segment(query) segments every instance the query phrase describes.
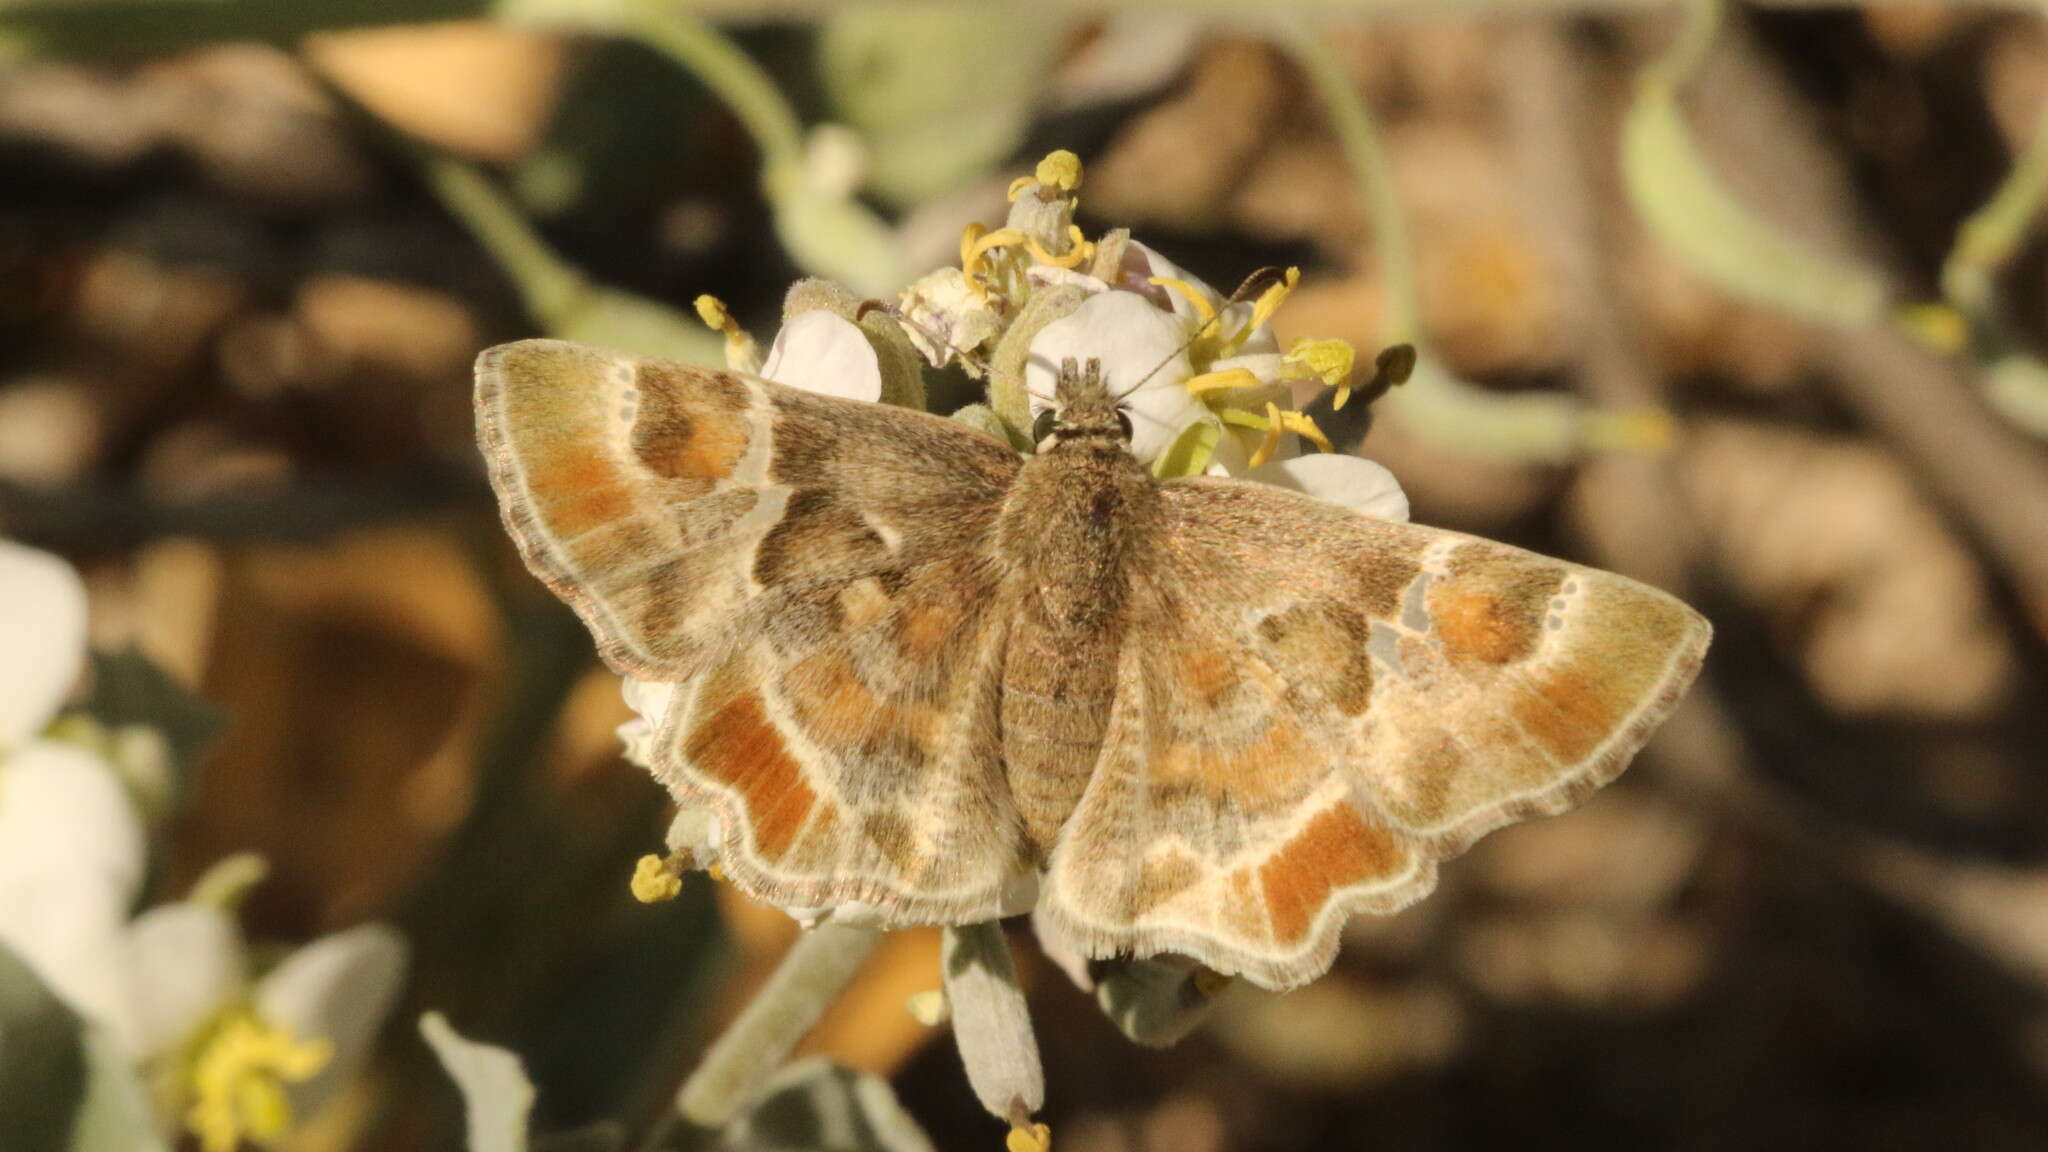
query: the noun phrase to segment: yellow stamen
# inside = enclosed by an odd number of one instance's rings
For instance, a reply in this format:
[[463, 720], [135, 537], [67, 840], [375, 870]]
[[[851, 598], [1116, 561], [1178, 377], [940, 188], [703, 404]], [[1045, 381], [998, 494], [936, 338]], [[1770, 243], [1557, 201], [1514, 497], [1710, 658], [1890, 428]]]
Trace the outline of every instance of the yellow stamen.
[[185, 1127], [199, 1138], [204, 1152], [232, 1152], [244, 1142], [269, 1143], [283, 1136], [293, 1122], [284, 1084], [302, 1082], [316, 1075], [332, 1057], [332, 1045], [325, 1040], [295, 1041], [287, 1029], [267, 1025], [246, 1010], [229, 1017], [216, 1029], [194, 1060], [192, 1089], [195, 1101], [185, 1115]]
[[1333, 407], [1340, 409], [1349, 398], [1350, 388], [1349, 383], [1355, 364], [1356, 355], [1353, 346], [1341, 339], [1301, 339], [1296, 341], [1284, 358], [1285, 362], [1303, 369], [1329, 387], [1338, 389]]
[[750, 373], [758, 372], [760, 364], [759, 346], [752, 336], [740, 327], [723, 301], [708, 293], [695, 298], [694, 305], [700, 320], [708, 327], [724, 335], [726, 360], [729, 368]]
[[1246, 388], [1255, 388], [1263, 386], [1263, 382], [1247, 368], [1234, 367], [1227, 369], [1209, 372], [1190, 377], [1183, 382], [1183, 386], [1192, 394], [1199, 396], [1207, 392]]
[[1149, 284], [1173, 289], [1181, 294], [1199, 314], [1201, 319], [1200, 331], [1206, 331], [1217, 319], [1216, 311], [1204, 294], [1186, 281], [1175, 278], [1154, 276], [1147, 279]]
[[706, 869], [707, 874], [714, 880], [724, 883], [727, 879], [727, 874], [721, 863], [713, 862]]
[[970, 227], [969, 237], [963, 237], [964, 251], [962, 261], [963, 274], [967, 282], [980, 298], [987, 299], [987, 289], [981, 278], [981, 266], [987, 253], [998, 247], [1023, 244], [1025, 236], [1016, 229], [1007, 228], [976, 234], [974, 228]]
[[700, 319], [708, 328], [725, 334], [737, 326], [728, 309], [722, 300], [710, 294], [701, 294], [694, 301], [696, 311]]
[[1250, 467], [1259, 467], [1269, 460], [1280, 444], [1283, 431], [1282, 419], [1277, 404], [1269, 402], [1266, 406], [1266, 422], [1265, 433], [1259, 446], [1248, 462]]
[[1005, 200], [1014, 203], [1022, 192], [1038, 182], [1034, 176], [1018, 176], [1008, 187]]
[[988, 229], [981, 222], [970, 222], [963, 231], [959, 247], [960, 257], [959, 261], [964, 270], [976, 243], [987, 233]]
[[630, 885], [634, 898], [641, 903], [652, 904], [675, 899], [683, 889], [681, 880], [662, 857], [650, 854], [639, 857]]
[[1069, 150], [1059, 149], [1047, 154], [1036, 166], [1035, 177], [1038, 183], [1059, 189], [1064, 192], [1072, 192], [1080, 186], [1082, 179], [1082, 165], [1077, 155]]
[[1254, 305], [1250, 320], [1236, 339], [1241, 344], [1244, 338], [1264, 325], [1284, 301], [1300, 279], [1300, 268], [1289, 266], [1281, 279], [1264, 290]]
[[1006, 1137], [1005, 1146], [1007, 1152], [1051, 1152], [1051, 1137], [1049, 1127], [1042, 1123], [1031, 1123], [1027, 1126], [1020, 1124], [1012, 1127]]
[[1332, 443], [1308, 415], [1298, 411], [1287, 411], [1279, 414], [1279, 421], [1282, 427], [1314, 443], [1320, 451], [1327, 453], [1335, 451]]
[[1078, 226], [1070, 226], [1070, 247], [1064, 255], [1053, 255], [1041, 246], [1035, 237], [1026, 236], [1024, 240], [1025, 247], [1039, 263], [1060, 268], [1072, 268], [1091, 258], [1093, 253], [1093, 245], [1087, 241]]

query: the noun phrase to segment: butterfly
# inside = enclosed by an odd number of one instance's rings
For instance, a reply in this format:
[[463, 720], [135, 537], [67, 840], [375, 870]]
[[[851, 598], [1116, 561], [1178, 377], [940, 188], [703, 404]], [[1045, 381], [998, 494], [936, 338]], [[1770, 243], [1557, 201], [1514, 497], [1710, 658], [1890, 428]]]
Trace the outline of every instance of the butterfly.
[[1088, 957], [1177, 953], [1269, 988], [1297, 986], [1327, 971], [1351, 913], [1391, 913], [1431, 891], [1439, 863], [1501, 824], [1567, 809], [1618, 775], [1695, 677], [1711, 634], [1707, 620], [1671, 595], [1625, 578], [1446, 530], [1381, 520], [1278, 487], [1218, 478], [1156, 479], [1128, 451], [1129, 422], [1089, 365], [1065, 364], [1031, 457], [961, 424], [911, 409], [823, 396], [730, 371], [634, 358], [572, 343], [533, 339], [486, 350], [476, 370], [479, 439], [506, 524], [531, 570], [581, 614], [609, 666], [628, 677], [680, 685], [654, 730], [653, 767], [680, 805], [716, 816], [725, 875], [748, 894], [786, 908], [870, 904], [890, 923], [972, 924], [1014, 911], [1019, 884], [1035, 882], [1040, 929]]

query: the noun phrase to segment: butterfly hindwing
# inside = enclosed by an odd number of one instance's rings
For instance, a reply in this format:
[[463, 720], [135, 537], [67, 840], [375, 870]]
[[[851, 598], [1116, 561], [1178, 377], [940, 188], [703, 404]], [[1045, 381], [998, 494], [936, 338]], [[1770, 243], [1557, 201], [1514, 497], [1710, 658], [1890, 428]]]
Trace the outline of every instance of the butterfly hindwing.
[[480, 437], [507, 524], [532, 570], [580, 612], [612, 667], [634, 678], [681, 684], [655, 734], [655, 765], [681, 803], [718, 816], [728, 874], [751, 893], [790, 907], [862, 900], [937, 919], [987, 908], [1018, 867], [1009, 800], [989, 746], [1004, 621], [990, 609], [996, 581], [984, 542], [1019, 462], [1012, 450], [952, 422], [904, 409], [824, 397], [732, 372], [636, 359], [560, 341], [530, 340], [486, 351], [476, 370]]
[[1374, 519], [1276, 488], [1198, 479], [1163, 486], [1161, 528], [1132, 568], [1134, 591], [1112, 722], [1093, 780], [1053, 854], [1041, 909], [1054, 930], [1091, 955], [1174, 950], [1271, 987], [1299, 984], [1327, 968], [1343, 921], [1352, 911], [1391, 911], [1428, 893], [1437, 863], [1496, 826], [1530, 815], [1562, 811], [1619, 773], [1696, 673], [1709, 633], [1705, 620], [1673, 598], [1630, 580], [1450, 532]]

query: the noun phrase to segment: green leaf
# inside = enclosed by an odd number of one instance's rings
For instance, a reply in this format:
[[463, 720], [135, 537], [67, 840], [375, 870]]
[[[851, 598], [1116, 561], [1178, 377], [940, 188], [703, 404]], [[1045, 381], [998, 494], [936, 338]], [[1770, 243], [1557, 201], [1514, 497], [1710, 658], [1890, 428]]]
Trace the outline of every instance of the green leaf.
[[1628, 196], [1650, 229], [1691, 269], [1735, 296], [1820, 321], [1851, 327], [1870, 325], [1884, 320], [1891, 294], [1884, 275], [1876, 269], [1812, 251], [1754, 215], [1729, 193], [1695, 146], [1678, 101], [1678, 88], [1703, 55], [1716, 9], [1695, 5], [1694, 21], [1668, 58], [1650, 66], [1641, 78], [1622, 130], [1622, 167]]
[[419, 1021], [420, 1032], [463, 1095], [466, 1111], [467, 1149], [471, 1152], [525, 1152], [527, 1145], [527, 1124], [536, 1093], [517, 1055], [504, 1048], [469, 1040], [459, 1035], [439, 1012], [428, 1012]]
[[867, 187], [895, 204], [915, 204], [948, 191], [1005, 161], [1024, 140], [1066, 21], [1057, 14], [1033, 6], [986, 4], [943, 5], [898, 3], [836, 6], [822, 24], [819, 49], [822, 80], [838, 117], [859, 130], [868, 147]]
[[0, 1148], [64, 1148], [84, 1095], [86, 1064], [81, 1020], [61, 1003], [11, 950], [0, 944]]
[[771, 1080], [767, 1095], [756, 1108], [723, 1129], [717, 1147], [726, 1152], [933, 1152], [930, 1140], [903, 1108], [886, 1082], [873, 1075], [831, 1065], [822, 1058], [812, 1057], [789, 1065]]
[[126, 1058], [103, 1031], [85, 1024], [11, 950], [0, 944], [0, 1148], [65, 1150], [69, 1152], [164, 1152], [166, 1146], [153, 1129], [143, 1087]]
[[1203, 474], [1209, 465], [1222, 435], [1222, 424], [1216, 420], [1203, 419], [1189, 425], [1181, 431], [1167, 449], [1154, 460], [1152, 468], [1155, 476], [1162, 478], [1184, 477]]

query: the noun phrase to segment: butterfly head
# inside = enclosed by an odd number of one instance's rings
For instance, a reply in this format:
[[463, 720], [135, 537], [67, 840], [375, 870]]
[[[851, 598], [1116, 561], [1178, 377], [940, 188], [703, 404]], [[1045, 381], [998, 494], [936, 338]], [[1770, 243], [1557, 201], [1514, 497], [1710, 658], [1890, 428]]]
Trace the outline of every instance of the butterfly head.
[[1132, 435], [1131, 417], [1118, 398], [1111, 395], [1103, 378], [1099, 361], [1090, 359], [1081, 364], [1069, 357], [1063, 361], [1056, 385], [1053, 406], [1041, 411], [1034, 422], [1032, 437], [1041, 452], [1062, 444], [1076, 443], [1107, 444], [1127, 451]]

